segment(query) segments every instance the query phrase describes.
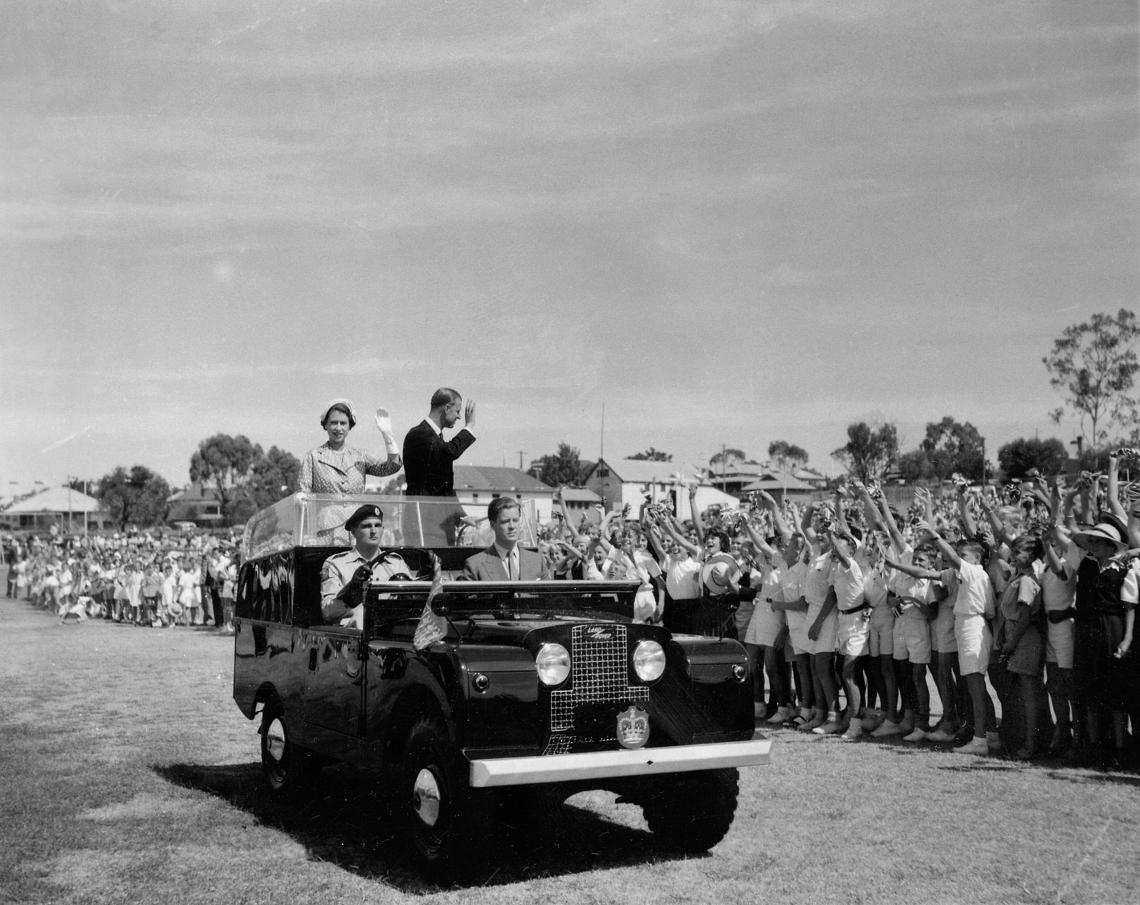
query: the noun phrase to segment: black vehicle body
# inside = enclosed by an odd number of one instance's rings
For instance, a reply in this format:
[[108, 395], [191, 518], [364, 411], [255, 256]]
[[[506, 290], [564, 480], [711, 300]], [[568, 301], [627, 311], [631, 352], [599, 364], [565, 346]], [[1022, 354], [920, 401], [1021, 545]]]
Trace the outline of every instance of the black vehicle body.
[[[434, 548], [447, 578], [431, 604], [446, 626], [445, 637], [418, 651], [413, 641], [432, 584], [426, 580], [376, 582], [363, 588], [364, 630], [323, 624], [320, 607], [320, 568], [325, 559], [345, 547], [283, 543], [244, 562], [239, 576], [235, 624], [234, 699], [248, 719], [262, 714], [263, 756], [268, 757], [272, 784], [293, 784], [299, 768], [326, 758], [381, 772], [398, 785], [406, 760], [447, 761], [437, 768], [447, 781], [434, 782], [423, 767], [409, 781], [417, 810], [425, 781], [431, 795], [450, 795], [456, 832], [463, 804], [479, 791], [541, 785], [565, 795], [582, 788], [609, 788], [643, 804], [664, 794], [661, 778], [682, 773], [732, 787], [730, 808], [722, 801], [714, 843], [728, 828], [735, 805], [735, 767], [767, 763], [770, 743], [755, 731], [749, 665], [744, 649], [736, 641], [668, 633], [663, 627], [632, 622], [636, 582], [470, 582], [456, 579], [475, 548]], [[559, 647], [569, 654], [569, 675], [553, 686], [540, 679], [535, 658]], [[425, 548], [403, 547], [398, 549], [418, 577], [431, 575], [431, 559]], [[634, 657], [657, 649], [665, 656], [660, 676], [644, 680]], [[423, 855], [430, 862], [453, 851], [437, 831]], [[274, 747], [290, 749], [292, 775], [272, 756]], [[438, 803], [426, 822], [438, 831]]]

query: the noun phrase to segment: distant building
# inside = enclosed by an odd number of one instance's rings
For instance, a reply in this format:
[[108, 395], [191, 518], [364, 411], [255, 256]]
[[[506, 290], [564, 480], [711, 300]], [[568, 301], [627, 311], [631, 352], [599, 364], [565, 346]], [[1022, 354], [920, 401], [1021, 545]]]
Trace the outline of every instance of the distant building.
[[[524, 503], [533, 501], [536, 517], [541, 525], [549, 522], [552, 517], [554, 488], [525, 471], [516, 468], [454, 464], [454, 487], [456, 495], [468, 514], [476, 518], [485, 516], [487, 507], [493, 499], [504, 496], [512, 497]], [[402, 473], [397, 480], [387, 482], [373, 478], [368, 478], [367, 487], [369, 491], [382, 489], [388, 493], [402, 493], [406, 483]]]
[[818, 472], [805, 466], [789, 469], [782, 469], [770, 462], [760, 463], [753, 461], [745, 461], [710, 470], [706, 479], [710, 485], [739, 498], [752, 491], [766, 490], [780, 500], [784, 494], [796, 498], [807, 496], [810, 492], [824, 490], [828, 479]]
[[710, 485], [699, 469], [692, 465], [647, 460], [621, 459], [610, 461], [603, 458], [598, 460], [590, 471], [585, 482], [587, 488], [599, 496], [608, 511], [619, 510], [628, 504], [631, 509], [631, 517], [638, 518], [644, 503], [669, 501], [680, 519], [691, 518], [689, 506], [689, 486], [697, 485], [697, 507], [702, 510], [713, 504], [734, 507], [739, 503], [736, 498]]
[[0, 522], [8, 529], [38, 531], [47, 530], [54, 526], [74, 533], [83, 531], [85, 526], [93, 530], [102, 528], [110, 521], [110, 517], [98, 500], [83, 493], [65, 486], [47, 488], [35, 494], [13, 503], [0, 513]]
[[172, 494], [168, 499], [168, 514], [166, 520], [168, 524], [189, 523], [202, 527], [216, 526], [222, 519], [222, 501], [216, 490], [207, 487], [200, 482], [195, 482]]
[[799, 478], [794, 473], [773, 471], [763, 471], [756, 480], [742, 488], [742, 494], [764, 491], [770, 494], [779, 504], [786, 499], [802, 500], [812, 498], [818, 495], [817, 488]]

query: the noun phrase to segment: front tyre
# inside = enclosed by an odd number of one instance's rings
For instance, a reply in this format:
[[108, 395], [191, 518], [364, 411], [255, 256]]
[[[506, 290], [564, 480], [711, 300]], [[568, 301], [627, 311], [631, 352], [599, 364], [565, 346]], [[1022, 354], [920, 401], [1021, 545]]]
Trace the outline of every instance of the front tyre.
[[672, 850], [693, 854], [706, 852], [722, 840], [731, 826], [736, 810], [739, 788], [738, 771], [734, 768], [675, 775], [670, 779], [669, 783], [654, 791], [643, 804], [643, 814], [651, 830], [663, 846]]
[[266, 705], [263, 711], [261, 727], [259, 731], [263, 775], [267, 785], [273, 793], [282, 797], [296, 796], [309, 788], [318, 770], [317, 763], [311, 754], [293, 743], [284, 713], [279, 703], [271, 702]]
[[422, 717], [411, 725], [400, 772], [400, 807], [405, 817], [415, 855], [427, 868], [456, 869], [472, 863], [477, 852], [483, 848], [478, 841], [487, 835], [486, 814], [479, 810], [479, 804], [487, 799], [468, 788], [457, 756], [453, 754], [446, 731], [436, 718]]

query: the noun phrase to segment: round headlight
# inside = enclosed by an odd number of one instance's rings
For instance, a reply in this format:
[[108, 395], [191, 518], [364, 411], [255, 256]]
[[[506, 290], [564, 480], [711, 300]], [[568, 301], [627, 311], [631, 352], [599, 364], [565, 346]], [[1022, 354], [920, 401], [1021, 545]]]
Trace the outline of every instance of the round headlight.
[[549, 686], [555, 686], [564, 682], [570, 673], [571, 663], [569, 652], [562, 645], [555, 643], [545, 643], [539, 650], [536, 656], [536, 667], [539, 678], [545, 684]]
[[642, 681], [650, 682], [660, 678], [665, 669], [666, 659], [664, 651], [658, 642], [651, 640], [643, 640], [636, 647], [633, 656], [633, 663], [635, 672]]

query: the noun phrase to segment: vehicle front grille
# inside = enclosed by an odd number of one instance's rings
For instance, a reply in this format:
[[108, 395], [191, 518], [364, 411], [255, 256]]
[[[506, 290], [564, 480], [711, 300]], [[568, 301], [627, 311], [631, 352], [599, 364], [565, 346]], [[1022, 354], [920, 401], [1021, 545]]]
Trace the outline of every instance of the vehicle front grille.
[[[629, 684], [628, 635], [627, 626], [620, 624], [573, 625], [571, 639], [571, 678], [569, 687], [552, 692], [550, 698], [550, 732], [555, 733], [572, 733], [575, 728], [575, 712], [584, 705], [627, 705], [635, 703], [648, 703], [649, 687]], [[575, 740], [573, 735], [551, 736], [545, 754], [566, 753]]]

